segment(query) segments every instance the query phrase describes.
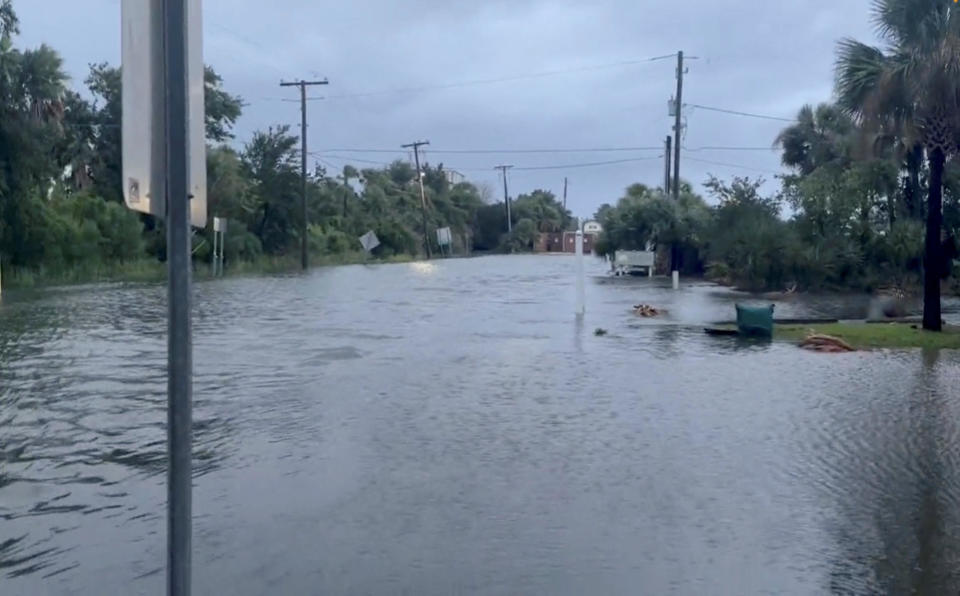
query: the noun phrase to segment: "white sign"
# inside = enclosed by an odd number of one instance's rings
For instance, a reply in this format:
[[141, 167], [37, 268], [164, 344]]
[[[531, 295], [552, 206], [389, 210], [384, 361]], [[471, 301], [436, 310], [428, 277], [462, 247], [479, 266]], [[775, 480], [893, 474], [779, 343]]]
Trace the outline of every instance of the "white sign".
[[583, 224], [583, 232], [589, 234], [597, 234], [602, 232], [602, 225], [595, 221], [589, 221]]
[[213, 231], [216, 232], [226, 233], [227, 226], [227, 222], [226, 218], [214, 217], [213, 220]]
[[[166, 214], [165, 181], [163, 159], [165, 154], [162, 32], [163, 0], [122, 0], [122, 171], [124, 199], [129, 208], [163, 218]], [[190, 221], [194, 227], [206, 226], [206, 180], [204, 82], [204, 67], [202, 49], [202, 13], [201, 0], [187, 0], [188, 86], [189, 103], [188, 124], [190, 212]]]
[[447, 246], [451, 244], [452, 235], [449, 227], [444, 227], [436, 230], [438, 244], [441, 246]]
[[650, 267], [654, 266], [655, 260], [655, 253], [646, 251], [615, 251], [614, 263], [619, 266], [633, 267]]
[[371, 230], [359, 238], [360, 243], [365, 251], [369, 252], [376, 248], [380, 243], [375, 233]]

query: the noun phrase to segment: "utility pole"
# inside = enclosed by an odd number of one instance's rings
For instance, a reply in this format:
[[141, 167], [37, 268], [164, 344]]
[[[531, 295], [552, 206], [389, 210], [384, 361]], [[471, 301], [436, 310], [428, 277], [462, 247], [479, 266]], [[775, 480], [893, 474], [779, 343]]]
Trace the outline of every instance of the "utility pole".
[[425, 145], [429, 145], [429, 141], [415, 141], [415, 142], [403, 145], [402, 148], [413, 148], [415, 160], [415, 164], [419, 186], [421, 201], [424, 245], [427, 258], [431, 259], [431, 249], [428, 235], [426, 206], [425, 195], [423, 180], [423, 173], [421, 172], [419, 158], [419, 148]]
[[510, 203], [507, 184], [507, 170], [511, 169], [514, 165], [499, 165], [494, 168], [502, 171], [504, 190], [504, 197], [506, 208], [508, 233], [512, 233], [512, 220]]
[[568, 181], [567, 177], [564, 177], [563, 201], [563, 207], [565, 211], [567, 207], [567, 197]]
[[[683, 50], [677, 52], [677, 68], [676, 75], [677, 83], [675, 103], [674, 146], [674, 172], [672, 184], [673, 197], [675, 201], [679, 201], [680, 179], [679, 175], [680, 161], [682, 114], [682, 87], [684, 71], [683, 62]], [[671, 247], [671, 264], [673, 286], [676, 290], [679, 286], [679, 263], [680, 259], [679, 248], [675, 242]]]
[[682, 112], [682, 90], [684, 70], [683, 63], [683, 51], [678, 51], [677, 56], [677, 82], [675, 112], [674, 139], [674, 161], [673, 165], [674, 171], [672, 188], [674, 199], [679, 199], [679, 194], [680, 180], [679, 175], [681, 142]]
[[669, 196], [671, 189], [671, 145], [672, 137], [668, 135], [665, 139], [665, 168], [664, 189], [664, 193]]
[[307, 81], [303, 80], [291, 82], [281, 82], [280, 87], [289, 87], [296, 86], [300, 88], [301, 111], [301, 160], [302, 194], [301, 263], [303, 271], [308, 269], [308, 221], [307, 198], [307, 103], [306, 90], [308, 86], [327, 85], [328, 81], [324, 79], [315, 81]]

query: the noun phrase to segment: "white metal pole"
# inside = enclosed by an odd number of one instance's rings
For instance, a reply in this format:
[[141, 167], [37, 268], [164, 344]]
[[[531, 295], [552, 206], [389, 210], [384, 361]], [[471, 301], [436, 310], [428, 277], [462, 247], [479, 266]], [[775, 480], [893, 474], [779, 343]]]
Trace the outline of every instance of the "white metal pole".
[[578, 219], [575, 244], [576, 272], [576, 291], [577, 293], [576, 314], [581, 317], [585, 312], [585, 293], [583, 241], [583, 233], [581, 223]]
[[211, 262], [211, 273], [214, 278], [217, 274], [217, 239], [218, 233], [216, 229], [216, 218], [214, 218], [213, 229], [212, 257]]

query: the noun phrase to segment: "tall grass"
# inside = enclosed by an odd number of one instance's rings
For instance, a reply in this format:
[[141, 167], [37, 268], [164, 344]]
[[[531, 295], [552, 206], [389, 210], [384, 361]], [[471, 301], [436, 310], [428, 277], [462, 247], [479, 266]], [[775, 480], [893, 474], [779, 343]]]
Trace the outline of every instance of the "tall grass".
[[[110, 263], [86, 263], [71, 267], [43, 267], [33, 268], [7, 267], [3, 269], [2, 287], [9, 289], [105, 282], [157, 282], [166, 279], [166, 264], [152, 259]], [[225, 265], [224, 274], [228, 276], [285, 273], [299, 271], [301, 266], [299, 253], [275, 256], [260, 256], [253, 260], [232, 262]], [[363, 251], [337, 254], [314, 254], [310, 256], [309, 266], [316, 267], [371, 263], [377, 264], [409, 262], [417, 258], [410, 255], [396, 255], [376, 259]], [[212, 276], [211, 266], [208, 261], [194, 260], [194, 277], [199, 280]]]

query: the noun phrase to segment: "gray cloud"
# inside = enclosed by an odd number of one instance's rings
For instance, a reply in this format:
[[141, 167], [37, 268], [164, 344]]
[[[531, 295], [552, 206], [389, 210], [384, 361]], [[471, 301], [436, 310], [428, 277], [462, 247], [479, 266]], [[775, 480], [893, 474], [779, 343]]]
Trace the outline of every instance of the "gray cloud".
[[[257, 129], [280, 123], [297, 124], [299, 117], [294, 91], [277, 86], [281, 78], [329, 76], [332, 85], [315, 91], [329, 99], [310, 102], [310, 149], [397, 148], [397, 155], [336, 152], [322, 158], [331, 165], [342, 166], [346, 155], [379, 162], [405, 156], [398, 145], [417, 139], [429, 138], [428, 159], [464, 170], [471, 179], [500, 187], [492, 166], [503, 162], [523, 166], [545, 166], [658, 156], [659, 152], [474, 155], [441, 154], [442, 149], [484, 148], [501, 149], [660, 146], [671, 127], [666, 104], [675, 87], [673, 60], [592, 69], [588, 67], [671, 53], [679, 49], [700, 59], [690, 61], [684, 89], [685, 102], [791, 118], [803, 103], [830, 99], [834, 43], [843, 36], [872, 40], [868, 2], [741, 0], [737, 1], [637, 2], [618, 0], [592, 2], [419, 0], [320, 3], [309, 0], [205, 0], [205, 59], [224, 76], [227, 87], [250, 102], [236, 133], [241, 142]], [[22, 45], [49, 43], [63, 53], [69, 71], [79, 87], [90, 62], [119, 62], [119, 0], [18, 0], [15, 7], [22, 19]], [[563, 176], [570, 177], [570, 205], [577, 215], [589, 216], [599, 204], [616, 200], [626, 185], [638, 181], [653, 185], [662, 184], [662, 160], [650, 159], [595, 167], [511, 172], [511, 194], [539, 187], [561, 192]], [[769, 146], [784, 123], [688, 109], [685, 146]], [[681, 176], [701, 184], [709, 174], [767, 176], [779, 171], [779, 156], [773, 151], [701, 151], [684, 153]], [[409, 93], [387, 93], [358, 97], [339, 96], [582, 68], [565, 74]], [[705, 163], [742, 164], [745, 168]]]

